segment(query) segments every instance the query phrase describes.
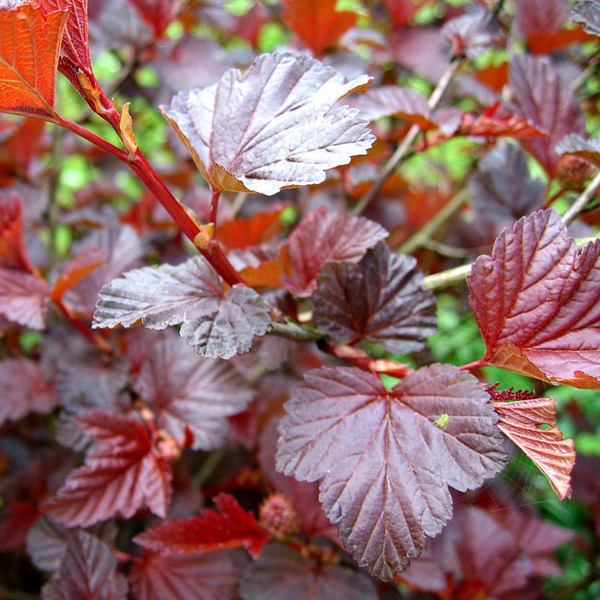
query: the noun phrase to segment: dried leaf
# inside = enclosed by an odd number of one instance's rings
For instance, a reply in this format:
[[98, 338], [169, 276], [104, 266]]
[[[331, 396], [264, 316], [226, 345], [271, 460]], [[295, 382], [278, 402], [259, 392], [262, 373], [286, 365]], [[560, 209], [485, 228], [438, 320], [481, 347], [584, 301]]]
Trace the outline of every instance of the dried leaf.
[[448, 486], [462, 491], [475, 488], [505, 466], [505, 460], [492, 408], [488, 403], [488, 397], [475, 378], [453, 366], [438, 364], [415, 371], [388, 392], [377, 376], [352, 368], [323, 369], [310, 371], [284, 407], [288, 413], [281, 421], [277, 469], [302, 481], [321, 480], [320, 498], [328, 518], [339, 525], [339, 537], [358, 563], [380, 578], [388, 579], [406, 568], [423, 550], [427, 537], [438, 534], [452, 515], [452, 502]]
[[218, 276], [203, 257], [195, 257], [178, 266], [164, 264], [157, 268], [148, 267], [127, 272], [123, 278], [115, 279], [101, 289], [92, 326], [113, 328], [119, 325], [129, 327], [141, 323], [150, 329], [163, 329], [169, 325], [182, 324], [180, 335], [202, 355], [213, 358], [229, 358], [235, 354], [243, 354], [250, 349], [255, 336], [265, 334], [271, 321], [269, 307], [255, 291], [247, 287], [235, 286], [224, 292]]
[[300, 297], [308, 297], [317, 286], [316, 279], [322, 267], [331, 262], [338, 261], [359, 261], [367, 249], [388, 236], [388, 232], [375, 222], [362, 218], [338, 215], [328, 212], [327, 206], [322, 206], [305, 217], [291, 235], [283, 251], [287, 253], [293, 271], [292, 275], [282, 276], [281, 280], [289, 291]]
[[579, 255], [575, 241], [567, 236], [566, 229], [556, 211], [550, 209], [534, 213], [518, 221], [512, 230], [504, 230], [496, 240], [491, 256], [480, 256], [467, 280], [470, 293], [470, 304], [485, 341], [486, 351], [482, 363], [518, 372], [553, 383], [562, 383], [580, 388], [600, 389], [600, 354], [597, 331], [600, 314], [600, 267], [598, 263], [600, 241], [587, 245]]
[[[550, 398], [538, 398], [509, 402], [496, 402], [492, 404], [499, 416], [498, 428], [523, 450], [548, 479], [552, 487], [561, 501], [571, 496], [570, 475], [575, 463], [575, 452], [573, 440], [563, 438], [562, 432], [556, 427], [555, 400]], [[547, 425], [552, 427], [545, 429], [541, 429], [539, 425]]]
[[42, 509], [52, 517], [70, 526], [80, 525], [85, 526], [107, 519], [118, 513], [129, 519], [144, 504], [156, 515], [164, 517], [171, 498], [171, 470], [165, 460], [154, 449], [147, 431], [139, 422], [105, 410], [93, 409], [76, 418], [78, 423], [85, 433], [101, 444], [86, 457], [85, 465], [71, 472], [64, 485], [55, 496], [43, 504]]
[[54, 109], [55, 79], [61, 42], [68, 15], [67, 11], [57, 11], [45, 16], [42, 10], [29, 4], [23, 4], [12, 10], [0, 10], [0, 82], [2, 89], [0, 96], [0, 111], [24, 115], [34, 115], [51, 120], [57, 116]]
[[135, 542], [145, 548], [167, 554], [186, 554], [198, 552], [210, 552], [218, 549], [244, 547], [255, 560], [259, 556], [264, 545], [268, 539], [266, 532], [259, 526], [253, 513], [244, 511], [231, 494], [221, 493], [214, 498], [214, 502], [219, 512], [208, 509], [202, 511], [199, 517], [173, 522], [167, 522], [145, 531], [134, 538]]
[[434, 334], [436, 330], [435, 297], [433, 292], [423, 290], [423, 276], [412, 256], [391, 254], [384, 243], [379, 243], [375, 248], [369, 250], [357, 265], [350, 262], [331, 263], [323, 269], [317, 281], [318, 289], [313, 292], [312, 298], [315, 308], [314, 319], [317, 326], [329, 334], [337, 341], [349, 341], [353, 343], [360, 339], [379, 343], [389, 351], [402, 354], [420, 350], [424, 347], [426, 338]]
[[366, 75], [348, 82], [336, 71], [307, 56], [288, 54], [259, 55], [243, 76], [237, 69], [228, 70], [218, 83], [208, 88], [181, 92], [173, 98], [171, 105], [161, 105], [162, 112], [190, 152], [197, 166], [213, 190], [250, 191], [271, 196], [284, 188], [320, 183], [326, 179], [325, 170], [350, 162], [350, 156], [365, 153], [375, 139], [366, 127], [367, 122], [358, 117], [356, 109], [332, 107], [338, 100], [351, 92], [364, 88], [370, 80]]

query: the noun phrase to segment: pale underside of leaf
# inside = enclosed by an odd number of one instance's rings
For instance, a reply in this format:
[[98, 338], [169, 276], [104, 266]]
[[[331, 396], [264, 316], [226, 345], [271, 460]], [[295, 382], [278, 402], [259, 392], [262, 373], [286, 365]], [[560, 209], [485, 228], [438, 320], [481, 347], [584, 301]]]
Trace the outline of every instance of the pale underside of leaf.
[[370, 79], [365, 75], [348, 82], [336, 71], [307, 56], [287, 54], [260, 55], [243, 75], [236, 69], [228, 70], [218, 83], [208, 88], [181, 92], [173, 99], [172, 104], [159, 107], [190, 152], [196, 164], [213, 189], [254, 192], [272, 196], [283, 188], [320, 183], [326, 178], [324, 170], [348, 163], [351, 156], [365, 153], [375, 139], [366, 127], [367, 122], [357, 116], [357, 111], [346, 106], [332, 110], [332, 106], [341, 98], [353, 91], [365, 88]]
[[0, 266], [0, 314], [9, 320], [24, 326], [40, 330], [44, 328], [49, 302], [49, 292], [46, 282], [28, 272], [2, 268]]
[[[320, 498], [328, 518], [339, 525], [339, 536], [360, 566], [366, 566], [371, 574], [386, 580], [405, 569], [412, 558], [421, 554], [427, 537], [439, 533], [453, 512], [448, 485], [462, 491], [475, 488], [504, 467], [505, 458], [501, 448], [501, 437], [494, 424], [496, 420], [486, 394], [473, 377], [449, 365], [433, 365], [410, 375], [391, 391], [387, 392], [377, 377], [356, 369], [323, 369], [310, 372], [285, 407], [288, 413], [278, 426], [281, 435], [277, 457], [277, 469], [304, 482], [321, 479]], [[447, 423], [443, 428], [436, 424], [442, 414], [447, 416]]]

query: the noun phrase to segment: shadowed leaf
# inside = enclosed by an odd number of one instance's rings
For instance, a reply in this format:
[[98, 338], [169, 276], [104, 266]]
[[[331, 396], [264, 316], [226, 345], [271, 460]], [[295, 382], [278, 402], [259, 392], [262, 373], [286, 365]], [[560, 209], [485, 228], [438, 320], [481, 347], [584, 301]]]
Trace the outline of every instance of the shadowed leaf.
[[302, 481], [320, 480], [320, 499], [328, 518], [339, 525], [339, 537], [361, 567], [365, 566], [376, 577], [389, 579], [409, 565], [410, 559], [420, 555], [428, 537], [437, 535], [452, 515], [452, 504], [449, 486], [462, 491], [475, 488], [505, 466], [500, 434], [494, 424], [497, 418], [488, 402], [489, 397], [474, 377], [452, 366], [439, 364], [417, 370], [388, 392], [378, 377], [357, 369], [341, 368], [310, 371], [284, 407], [288, 413], [281, 421], [277, 469]]
[[272, 196], [283, 188], [320, 183], [326, 179], [325, 170], [348, 163], [353, 155], [365, 153], [375, 139], [366, 127], [366, 121], [358, 117], [356, 109], [332, 107], [338, 100], [351, 92], [364, 88], [370, 80], [366, 75], [348, 82], [334, 69], [306, 56], [287, 54], [260, 55], [243, 75], [236, 69], [228, 70], [217, 84], [207, 88], [181, 92], [173, 98], [171, 105], [161, 105], [162, 112], [190, 152], [197, 166], [213, 190], [249, 191]]

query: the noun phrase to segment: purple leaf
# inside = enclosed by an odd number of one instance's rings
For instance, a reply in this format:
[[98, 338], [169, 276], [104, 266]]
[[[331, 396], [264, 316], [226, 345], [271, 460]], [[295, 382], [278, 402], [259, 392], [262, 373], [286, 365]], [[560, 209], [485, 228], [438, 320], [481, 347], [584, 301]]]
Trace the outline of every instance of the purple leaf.
[[535, 58], [528, 55], [515, 55], [510, 63], [509, 84], [512, 92], [523, 116], [549, 135], [545, 138], [526, 139], [521, 141], [522, 146], [538, 159], [550, 176], [554, 176], [558, 157], [555, 150], [556, 145], [565, 135], [573, 133], [586, 137], [585, 120], [576, 96], [560, 78], [552, 63], [545, 57]]
[[423, 290], [423, 275], [416, 265], [416, 259], [407, 255], [391, 254], [384, 243], [380, 243], [373, 249], [369, 250], [357, 265], [350, 262], [331, 263], [323, 269], [317, 281], [319, 287], [312, 295], [315, 311], [314, 318], [317, 326], [329, 334], [337, 341], [355, 341], [361, 339], [382, 344], [387, 350], [397, 353], [409, 353], [424, 348], [426, 338], [434, 334], [436, 329], [435, 298], [433, 292]]
[[248, 566], [242, 578], [240, 593], [242, 600], [289, 600], [293, 599], [312, 600], [376, 600], [378, 596], [371, 580], [363, 574], [338, 565], [323, 565], [313, 559], [303, 557], [288, 546], [274, 543], [265, 548], [258, 560]]
[[451, 56], [465, 56], [473, 58], [485, 52], [491, 44], [502, 39], [502, 34], [495, 16], [492, 12], [487, 12], [481, 9], [477, 9], [472, 12], [450, 20], [442, 28], [440, 34], [445, 40], [451, 44]]
[[587, 140], [576, 134], [569, 134], [562, 139], [556, 146], [556, 152], [560, 155], [566, 154], [571, 155], [575, 155], [588, 161], [600, 168], [600, 137], [595, 137]]
[[384, 117], [399, 116], [418, 124], [425, 130], [435, 127], [435, 124], [431, 122], [431, 111], [427, 99], [417, 92], [411, 89], [394, 86], [385, 86], [367, 90], [363, 96], [359, 97], [357, 103], [361, 116], [371, 121]]
[[127, 582], [123, 575], [116, 573], [117, 561], [108, 546], [93, 536], [83, 531], [73, 532], [67, 547], [67, 552], [59, 570], [42, 590], [42, 600], [49, 600], [102, 600], [127, 600]]
[[501, 447], [501, 436], [494, 424], [498, 419], [488, 402], [489, 396], [473, 376], [452, 366], [438, 364], [415, 371], [388, 392], [376, 376], [358, 369], [344, 368], [312, 370], [285, 406], [288, 413], [281, 421], [277, 469], [302, 481], [321, 480], [320, 498], [328, 518], [339, 525], [339, 537], [358, 563], [380, 578], [389, 579], [407, 567], [411, 559], [420, 555], [428, 537], [438, 534], [452, 515], [452, 502], [448, 486], [461, 491], [478, 487], [485, 480], [504, 468], [505, 457]]
[[532, 177], [529, 172], [526, 156], [518, 147], [512, 144], [503, 144], [487, 154], [479, 163], [478, 170], [471, 178], [469, 182], [469, 192], [472, 198], [473, 209], [483, 219], [505, 226], [510, 226], [518, 219], [541, 207], [546, 195], [546, 186], [541, 179]]
[[308, 297], [317, 286], [316, 279], [322, 267], [333, 261], [359, 261], [367, 249], [375, 245], [389, 235], [387, 231], [375, 222], [362, 218], [338, 215], [328, 212], [327, 206], [322, 206], [305, 217], [294, 231], [284, 248], [288, 253], [293, 272], [292, 276], [282, 276], [281, 280], [289, 291], [300, 297]]
[[253, 392], [244, 383], [231, 363], [199, 358], [178, 337], [157, 341], [142, 364], [138, 378], [133, 383], [133, 388], [144, 401], [149, 403], [156, 415], [157, 424], [177, 438], [184, 439], [186, 427], [194, 434], [193, 448], [207, 450], [215, 448], [222, 444], [228, 432], [227, 416], [242, 412], [253, 398]]
[[365, 154], [375, 139], [366, 127], [367, 122], [357, 116], [357, 110], [346, 107], [331, 109], [337, 101], [351, 92], [365, 88], [370, 79], [365, 75], [348, 82], [340, 73], [307, 56], [287, 53], [260, 55], [243, 75], [236, 69], [228, 70], [218, 83], [207, 88], [181, 92], [173, 98], [171, 105], [161, 105], [162, 112], [190, 152], [197, 166], [213, 190], [249, 191], [272, 196], [283, 188], [320, 183], [326, 179], [325, 170], [348, 163], [352, 155]]
[[470, 294], [470, 303], [487, 348], [482, 363], [515, 371], [553, 383], [561, 383], [581, 388], [600, 389], [600, 352], [598, 344], [598, 328], [600, 321], [600, 241], [588, 244], [579, 255], [575, 241], [567, 236], [566, 228], [555, 210], [549, 209], [531, 214], [516, 223], [512, 230], [505, 229], [496, 240], [491, 256], [480, 256], [467, 280]]
[[128, 327], [142, 323], [149, 329], [163, 329], [170, 325], [183, 324], [179, 334], [202, 355], [213, 358], [218, 357], [229, 358], [235, 354], [242, 354], [249, 350], [255, 336], [265, 334], [271, 321], [268, 306], [256, 292], [249, 288], [235, 286], [224, 292], [218, 275], [202, 257], [195, 257], [178, 266], [164, 264], [157, 268], [147, 267], [127, 272], [123, 278], [115, 279], [101, 289], [94, 317], [94, 327], [114, 327], [118, 325]]
[[49, 289], [44, 281], [28, 272], [0, 267], [0, 315], [11, 321], [23, 326], [39, 330], [44, 329], [49, 300]]
[[600, 0], [580, 0], [573, 9], [570, 15], [571, 20], [576, 22], [582, 24], [585, 31], [596, 36], [600, 36]]

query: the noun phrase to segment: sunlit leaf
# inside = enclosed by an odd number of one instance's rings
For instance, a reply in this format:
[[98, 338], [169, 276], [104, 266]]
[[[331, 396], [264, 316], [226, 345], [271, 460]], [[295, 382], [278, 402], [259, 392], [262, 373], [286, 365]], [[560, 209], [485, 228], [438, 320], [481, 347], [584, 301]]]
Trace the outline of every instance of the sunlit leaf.
[[579, 0], [573, 9], [570, 15], [571, 20], [576, 22], [582, 24], [585, 31], [596, 36], [600, 36], [600, 0]]

